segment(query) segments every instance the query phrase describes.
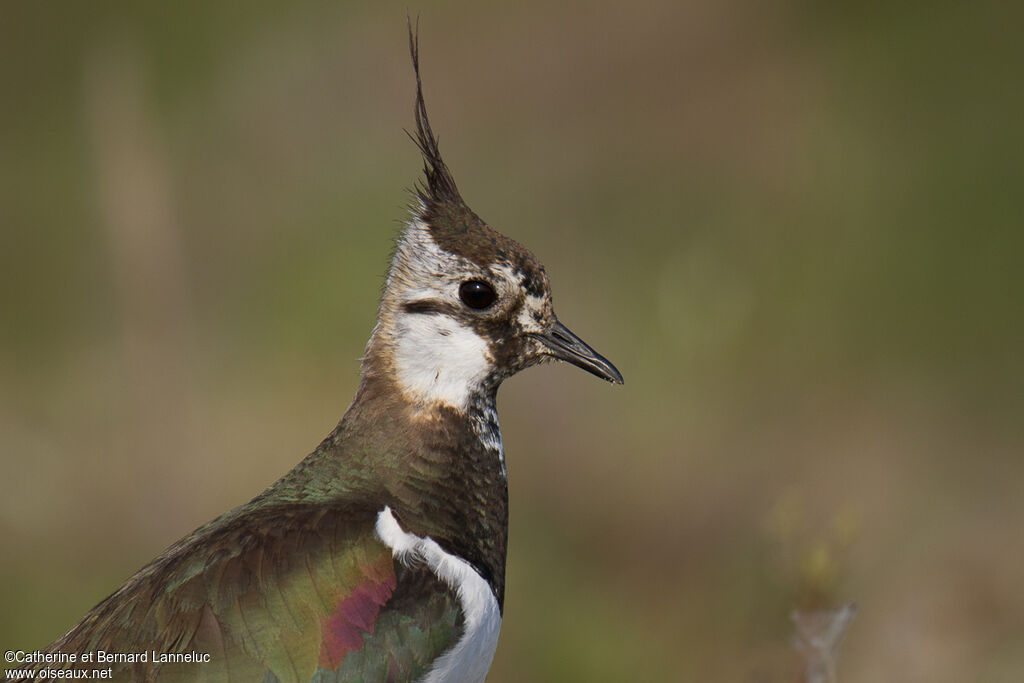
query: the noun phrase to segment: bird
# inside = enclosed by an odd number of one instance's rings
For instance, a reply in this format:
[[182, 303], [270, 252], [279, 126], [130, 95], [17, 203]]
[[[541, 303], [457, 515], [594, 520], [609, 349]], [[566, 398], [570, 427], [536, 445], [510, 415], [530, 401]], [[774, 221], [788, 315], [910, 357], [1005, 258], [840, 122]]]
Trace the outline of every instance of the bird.
[[531, 251], [488, 225], [463, 201], [429, 124], [420, 74], [418, 31], [409, 24], [409, 45], [416, 86], [413, 139], [423, 159], [423, 175], [411, 192], [410, 214], [397, 241], [380, 300], [377, 319], [361, 360], [361, 379], [354, 398], [335, 429], [301, 462], [252, 500], [220, 516], [174, 544], [86, 614], [65, 635], [34, 654], [33, 669], [105, 670], [107, 679], [131, 681], [279, 681], [283, 683], [349, 681], [479, 682], [486, 678], [496, 650], [504, 605], [508, 518], [507, 473], [495, 397], [501, 382], [523, 369], [549, 361], [566, 361], [616, 385], [624, 382], [616, 367], [563, 325], [554, 314], [549, 276]]

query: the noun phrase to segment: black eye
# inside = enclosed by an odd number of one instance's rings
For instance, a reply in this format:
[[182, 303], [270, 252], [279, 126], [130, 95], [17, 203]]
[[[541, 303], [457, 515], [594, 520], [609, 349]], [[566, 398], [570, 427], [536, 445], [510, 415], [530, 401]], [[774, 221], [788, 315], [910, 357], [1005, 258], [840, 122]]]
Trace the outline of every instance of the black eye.
[[477, 280], [471, 280], [461, 283], [459, 290], [459, 295], [462, 302], [472, 309], [483, 309], [487, 308], [493, 304], [497, 297], [496, 293], [492, 286], [485, 282]]

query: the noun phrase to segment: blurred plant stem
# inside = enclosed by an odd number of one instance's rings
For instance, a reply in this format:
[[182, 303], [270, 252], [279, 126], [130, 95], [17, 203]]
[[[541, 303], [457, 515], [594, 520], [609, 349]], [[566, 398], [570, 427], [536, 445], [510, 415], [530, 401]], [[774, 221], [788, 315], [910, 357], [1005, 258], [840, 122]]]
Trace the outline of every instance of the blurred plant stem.
[[801, 683], [836, 683], [836, 665], [839, 647], [846, 631], [857, 611], [857, 606], [851, 603], [835, 610], [793, 611], [792, 616], [796, 629], [794, 645], [802, 657], [804, 665], [804, 676]]

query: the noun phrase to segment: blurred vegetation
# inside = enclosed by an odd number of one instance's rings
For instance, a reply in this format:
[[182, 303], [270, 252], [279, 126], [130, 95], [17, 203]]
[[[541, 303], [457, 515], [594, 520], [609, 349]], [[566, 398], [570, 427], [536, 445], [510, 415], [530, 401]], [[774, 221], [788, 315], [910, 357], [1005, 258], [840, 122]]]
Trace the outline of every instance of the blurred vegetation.
[[[445, 3], [419, 9], [424, 80], [433, 123], [465, 197], [485, 219], [531, 247], [550, 269], [561, 319], [620, 366], [628, 384], [616, 390], [566, 366], [533, 370], [509, 382], [500, 396], [513, 499], [507, 612], [492, 681], [798, 680], [790, 611], [860, 604], [837, 667], [839, 681], [1018, 681], [1024, 676], [1023, 393], [1024, 126], [1020, 9], [1004, 4], [653, 1], [646, 3]], [[186, 532], [259, 491], [297, 461], [333, 427], [353, 393], [388, 254], [420, 161], [401, 129], [411, 124], [413, 82], [406, 51], [405, 4], [248, 2], [244, 10], [213, 3], [5, 3], [0, 12], [0, 647], [30, 649], [51, 641], [142, 564]]]

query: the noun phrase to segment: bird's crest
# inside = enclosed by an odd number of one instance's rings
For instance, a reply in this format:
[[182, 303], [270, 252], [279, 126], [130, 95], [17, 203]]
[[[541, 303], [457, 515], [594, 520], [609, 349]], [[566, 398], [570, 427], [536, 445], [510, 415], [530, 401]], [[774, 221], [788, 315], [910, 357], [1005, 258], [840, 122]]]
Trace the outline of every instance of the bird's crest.
[[471, 260], [480, 265], [492, 264], [500, 257], [504, 260], [533, 260], [531, 254], [508, 238], [494, 231], [469, 208], [461, 196], [450, 171], [440, 154], [438, 142], [429, 122], [424, 99], [419, 64], [418, 29], [407, 16], [411, 57], [416, 79], [416, 96], [414, 108], [415, 131], [407, 133], [420, 150], [424, 163], [424, 182], [415, 186], [415, 194], [420, 206], [413, 208], [413, 214], [429, 231], [431, 237], [441, 249]]
[[414, 29], [411, 20], [407, 15], [409, 35], [410, 52], [416, 79], [416, 99], [414, 109], [414, 115], [416, 126], [415, 134], [408, 133], [422, 153], [426, 187], [417, 187], [417, 194], [425, 205], [441, 202], [462, 202], [461, 197], [450, 171], [441, 156], [437, 139], [430, 126], [424, 99], [419, 65], [418, 22]]

